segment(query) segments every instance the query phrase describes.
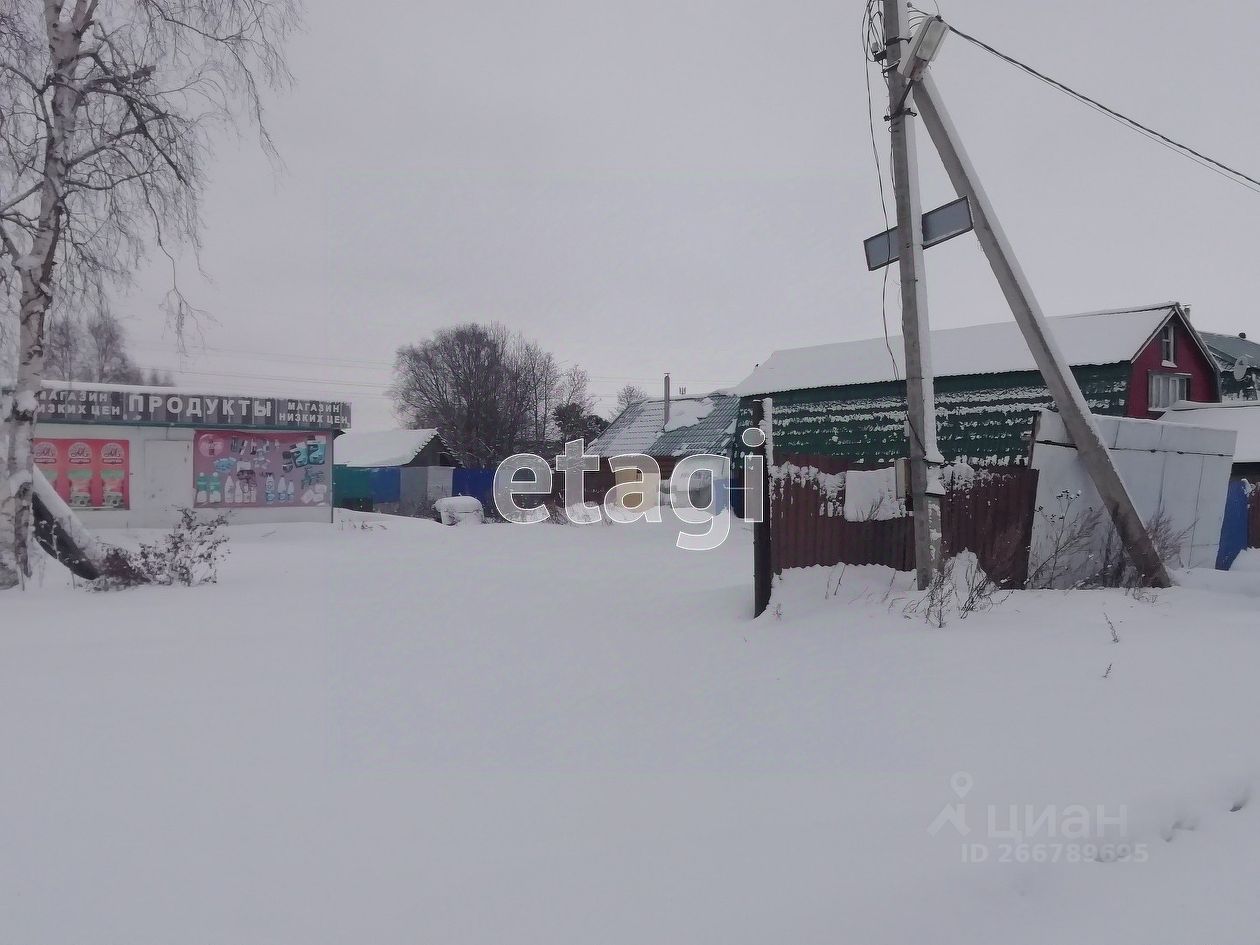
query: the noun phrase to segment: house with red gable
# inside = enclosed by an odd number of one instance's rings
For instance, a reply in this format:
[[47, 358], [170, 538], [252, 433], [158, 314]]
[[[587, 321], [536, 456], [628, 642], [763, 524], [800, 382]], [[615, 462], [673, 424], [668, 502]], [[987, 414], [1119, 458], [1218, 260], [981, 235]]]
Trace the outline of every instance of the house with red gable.
[[[741, 399], [741, 428], [751, 422], [753, 400], [772, 398], [775, 451], [841, 458], [854, 465], [886, 466], [908, 453], [903, 339], [894, 336], [776, 351], [733, 390]], [[1050, 329], [1094, 413], [1155, 420], [1178, 401], [1219, 402], [1221, 398], [1218, 365], [1179, 302], [1168, 303], [1049, 318]], [[1026, 462], [1037, 413], [1054, 404], [1017, 323], [1007, 322], [932, 331], [931, 354], [935, 385], [939, 447], [946, 460], [991, 465]]]

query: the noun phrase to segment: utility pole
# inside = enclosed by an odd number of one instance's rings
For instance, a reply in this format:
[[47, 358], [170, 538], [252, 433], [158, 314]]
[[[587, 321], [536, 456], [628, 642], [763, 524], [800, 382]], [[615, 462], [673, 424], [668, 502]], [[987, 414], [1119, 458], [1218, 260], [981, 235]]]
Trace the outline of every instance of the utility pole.
[[924, 123], [958, 195], [967, 197], [970, 203], [976, 235], [1077, 450], [1133, 562], [1145, 580], [1162, 588], [1172, 584], [1165, 566], [1102, 439], [1091, 410], [1048, 325], [1041, 308], [1003, 230], [929, 72], [924, 72], [915, 89], [914, 101], [923, 114]]
[[665, 372], [664, 376], [663, 395], [663, 428], [667, 429], [670, 418], [671, 382], [670, 374]]
[[770, 398], [756, 398], [751, 403], [752, 424], [740, 437], [753, 456], [745, 461], [744, 498], [744, 517], [753, 521], [754, 574], [754, 616], [760, 616], [768, 607], [773, 585], [773, 555], [772, 548], [770, 468], [773, 462], [772, 424], [774, 404]]
[[934, 392], [925, 275], [914, 113], [908, 110], [909, 80], [895, 68], [910, 38], [905, 0], [883, 0], [886, 58], [883, 66], [888, 84], [893, 186], [896, 208], [908, 416], [908, 436], [917, 582], [920, 589], [927, 589], [940, 566], [942, 553], [940, 497], [944, 490], [939, 469], [943, 461], [937, 445]]

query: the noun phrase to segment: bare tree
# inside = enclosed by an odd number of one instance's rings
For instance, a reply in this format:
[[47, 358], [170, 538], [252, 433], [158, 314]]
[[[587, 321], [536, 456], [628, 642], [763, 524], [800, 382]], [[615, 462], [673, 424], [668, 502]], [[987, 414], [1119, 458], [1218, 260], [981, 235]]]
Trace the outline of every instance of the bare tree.
[[628, 407], [634, 404], [642, 401], [648, 399], [649, 395], [639, 386], [632, 384], [626, 384], [618, 391], [617, 398], [617, 409], [618, 415]]
[[562, 374], [557, 390], [558, 395], [556, 402], [558, 406], [576, 406], [583, 414], [589, 414], [593, 412], [596, 401], [594, 396], [589, 393], [589, 373], [578, 365], [573, 365]]
[[544, 451], [552, 446], [561, 436], [560, 426], [556, 419], [556, 411], [575, 404], [583, 414], [591, 412], [595, 399], [589, 395], [589, 378], [587, 372], [577, 364], [564, 369], [554, 356], [533, 342], [518, 338], [516, 342], [517, 358], [530, 401], [531, 427], [529, 437], [532, 441], [531, 448]]
[[584, 414], [591, 408], [585, 371], [575, 366], [563, 370], [552, 354], [498, 324], [484, 325], [470, 323], [442, 330], [421, 344], [401, 347], [397, 354], [392, 392], [399, 415], [414, 427], [436, 427], [463, 464], [488, 468], [510, 454], [526, 449], [544, 451], [553, 447], [561, 433], [555, 414], [559, 408], [576, 404]]
[[516, 357], [529, 404], [529, 429], [526, 435], [535, 449], [548, 442], [551, 423], [551, 412], [558, 404], [561, 369], [554, 356], [533, 342], [522, 342], [517, 345]]
[[174, 377], [170, 372], [156, 368], [150, 368], [141, 383], [151, 387], [175, 387], [175, 382]]
[[139, 379], [139, 373], [131, 362], [126, 347], [126, 337], [124, 329], [115, 317], [107, 313], [100, 313], [85, 326], [89, 342], [88, 352], [90, 356], [89, 369], [95, 380], [123, 383], [136, 383]]
[[82, 334], [69, 318], [61, 317], [52, 317], [47, 320], [44, 349], [44, 377], [62, 380], [75, 380], [81, 370], [84, 359], [80, 351], [82, 343]]
[[65, 316], [50, 316], [47, 320], [44, 351], [44, 378], [52, 380], [76, 381], [173, 387], [173, 379], [169, 372], [153, 369], [147, 372], [134, 363], [128, 349], [128, 339], [124, 326], [111, 312], [98, 312], [81, 325]]
[[486, 466], [515, 451], [531, 429], [531, 377], [524, 374], [512, 336], [502, 325], [466, 324], [437, 332], [432, 338], [418, 345], [401, 347], [396, 357], [396, 377], [393, 392], [398, 410], [415, 427], [437, 427], [456, 456], [468, 466]]
[[[198, 246], [198, 205], [212, 133], [244, 110], [258, 126], [264, 148], [274, 153], [263, 126], [259, 85], [287, 82], [282, 43], [297, 21], [297, 0], [0, 0], [0, 246], [6, 259], [0, 279], [13, 307], [2, 316], [16, 329], [17, 367], [14, 389], [0, 405], [7, 435], [0, 481], [0, 586], [12, 585], [29, 572], [33, 471], [30, 446], [44, 368], [47, 318], [52, 303], [102, 307], [109, 284], [125, 280], [150, 244], [171, 258], [171, 244]], [[175, 285], [167, 302], [178, 333], [191, 310]]]

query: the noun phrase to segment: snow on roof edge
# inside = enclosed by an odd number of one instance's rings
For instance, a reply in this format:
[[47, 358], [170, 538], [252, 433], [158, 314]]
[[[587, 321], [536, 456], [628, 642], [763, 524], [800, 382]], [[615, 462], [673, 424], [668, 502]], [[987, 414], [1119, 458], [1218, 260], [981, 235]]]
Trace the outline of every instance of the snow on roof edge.
[[[1260, 463], [1260, 401], [1244, 401], [1211, 403], [1184, 401], [1177, 402], [1162, 415], [1161, 420], [1224, 430], [1233, 430], [1237, 435], [1234, 458], [1235, 463]], [[1252, 408], [1250, 413], [1244, 412], [1242, 408]]]
[[[905, 376], [901, 335], [891, 335], [776, 350], [732, 390], [733, 395], [742, 396], [870, 383], [885, 383]], [[1151, 305], [1054, 316], [1047, 320], [1062, 330], [1053, 332], [1071, 366], [1121, 363], [1137, 355], [1172, 314], [1181, 314], [1196, 344], [1210, 357], [1205, 345], [1184, 313], [1183, 304], [1173, 301]], [[1010, 320], [983, 324], [936, 329], [931, 332], [932, 362], [936, 377], [956, 377], [1038, 370], [1016, 321]], [[1105, 334], [1083, 325], [1080, 320], [1092, 318], [1112, 319]]]
[[334, 449], [334, 465], [356, 468], [368, 468], [402, 466], [407, 464], [435, 438], [444, 443], [438, 430], [434, 428], [416, 429], [393, 429], [343, 433], [336, 439]]

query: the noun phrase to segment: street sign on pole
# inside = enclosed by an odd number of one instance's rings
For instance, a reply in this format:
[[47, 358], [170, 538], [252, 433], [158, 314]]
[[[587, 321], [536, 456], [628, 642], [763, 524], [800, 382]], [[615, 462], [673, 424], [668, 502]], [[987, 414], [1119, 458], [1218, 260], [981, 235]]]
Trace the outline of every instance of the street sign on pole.
[[[965, 196], [921, 215], [924, 249], [936, 245], [972, 230], [973, 222], [968, 201]], [[899, 260], [899, 247], [898, 227], [893, 228], [867, 239], [863, 242], [868, 270], [873, 271]]]

